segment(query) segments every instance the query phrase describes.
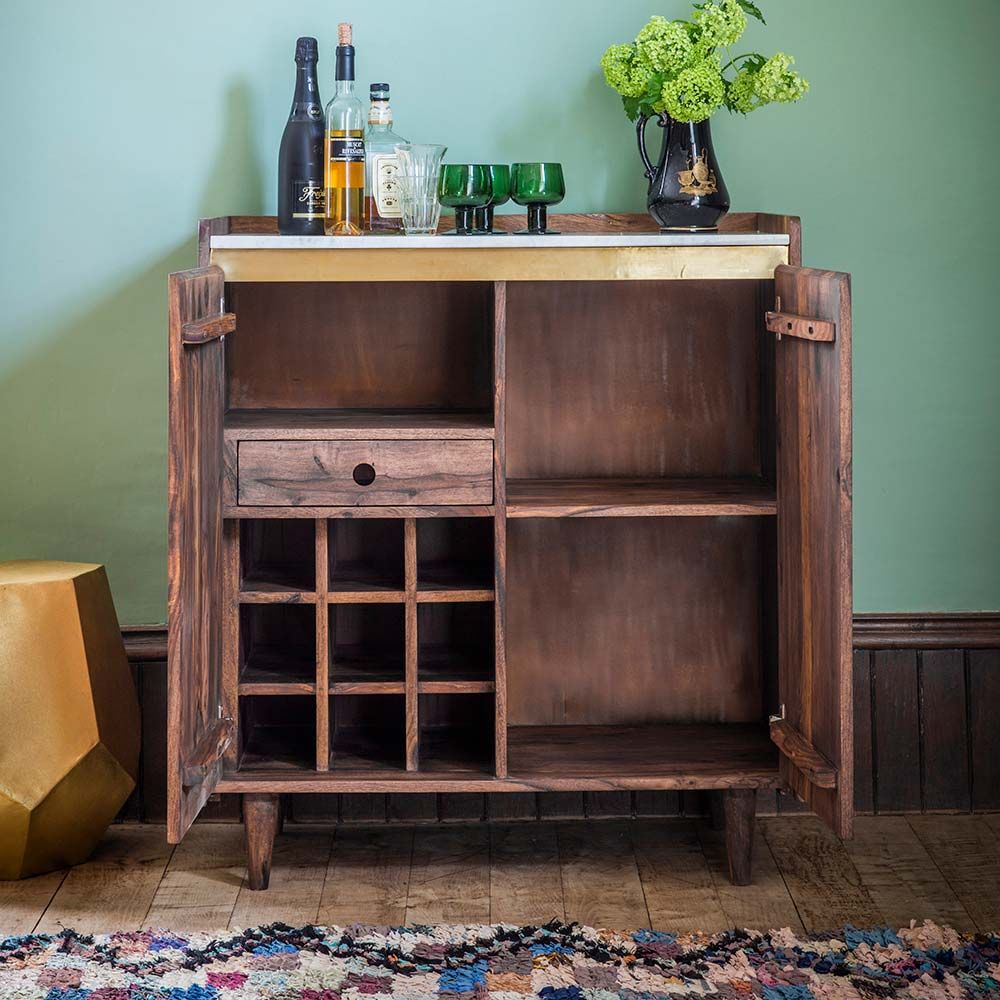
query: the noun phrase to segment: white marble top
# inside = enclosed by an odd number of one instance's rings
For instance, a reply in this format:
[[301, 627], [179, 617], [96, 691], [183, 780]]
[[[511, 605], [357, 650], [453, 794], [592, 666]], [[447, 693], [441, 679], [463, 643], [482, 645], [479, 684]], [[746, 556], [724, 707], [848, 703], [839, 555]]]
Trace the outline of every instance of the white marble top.
[[260, 234], [211, 235], [211, 249], [251, 250], [256, 249], [329, 249], [396, 248], [400, 249], [543, 248], [692, 247], [788, 246], [790, 241], [787, 234], [745, 233], [670, 232], [635, 234], [616, 233], [600, 234], [568, 234], [537, 236], [519, 235], [448, 236], [443, 234], [426, 236], [368, 236], [346, 237], [264, 235]]

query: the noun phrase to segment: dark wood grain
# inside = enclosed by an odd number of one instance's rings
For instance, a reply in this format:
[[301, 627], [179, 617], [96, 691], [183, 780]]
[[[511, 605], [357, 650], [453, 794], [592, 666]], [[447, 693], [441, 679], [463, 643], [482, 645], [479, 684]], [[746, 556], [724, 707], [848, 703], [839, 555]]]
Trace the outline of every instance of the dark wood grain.
[[123, 643], [129, 660], [132, 664], [151, 662], [165, 662], [167, 654], [167, 630], [165, 625], [159, 624], [123, 626], [121, 630]]
[[762, 518], [588, 518], [511, 520], [508, 524], [507, 627], [509, 721], [513, 725], [679, 722], [758, 722], [767, 718], [763, 701], [759, 571]]
[[1000, 701], [1000, 650], [974, 650], [968, 652], [968, 690], [970, 733], [972, 806], [973, 810], [1000, 810], [1000, 728], [997, 724], [996, 709]]
[[224, 286], [221, 269], [209, 267], [170, 275], [168, 286], [169, 319], [168, 488], [168, 817], [168, 838], [178, 843], [213, 790], [222, 770], [221, 758], [205, 769], [203, 777], [184, 784], [185, 768], [225, 713], [219, 621], [222, 617], [222, 505], [220, 489], [222, 474], [222, 423], [224, 404], [224, 356], [220, 339], [189, 346], [181, 342], [184, 325], [220, 315]]
[[191, 346], [199, 345], [222, 337], [236, 329], [236, 317], [231, 312], [189, 321], [184, 323], [181, 329], [181, 340], [183, 344]]
[[508, 720], [507, 647], [507, 531], [508, 497], [506, 479], [506, 386], [507, 286], [505, 282], [495, 282], [493, 290], [494, 475], [494, 503], [495, 507], [493, 567], [494, 611], [495, 744], [494, 749], [495, 774], [499, 777], [506, 777], [508, 761], [507, 732]]
[[765, 315], [766, 327], [770, 332], [781, 336], [790, 336], [807, 340], [829, 342], [835, 340], [836, 326], [834, 322], [782, 312], [768, 311]]
[[642, 480], [616, 478], [608, 479], [514, 480], [507, 482], [508, 516], [513, 518], [540, 517], [706, 516], [774, 515], [777, 509], [774, 487], [759, 480], [745, 479], [686, 479]]
[[314, 535], [314, 582], [316, 597], [315, 632], [315, 660], [316, 768], [321, 771], [328, 769], [330, 757], [330, 691], [331, 653], [329, 632], [330, 614], [326, 602], [334, 568], [330, 554], [330, 534], [328, 521], [321, 519], [315, 522]]
[[324, 774], [298, 766], [277, 773], [273, 768], [247, 768], [223, 778], [219, 789], [228, 792], [344, 792], [399, 792], [420, 790], [424, 792], [571, 791], [599, 791], [715, 788], [772, 788], [778, 786], [777, 753], [763, 725], [727, 725], [613, 726], [512, 726], [508, 731], [508, 777], [491, 776], [492, 767], [478, 768], [464, 759], [443, 761], [440, 767], [427, 767], [422, 753], [420, 771], [409, 771], [353, 756], [349, 764]]
[[855, 649], [955, 649], [1000, 648], [1000, 612], [953, 612], [943, 613], [921, 612], [879, 614], [863, 613], [854, 615], [853, 632]]
[[[970, 749], [965, 719], [965, 677], [953, 684], [956, 668], [962, 674], [963, 652], [954, 649], [937, 664], [923, 653], [923, 747], [925, 796], [924, 811], [969, 811], [971, 798], [967, 765]], [[122, 627], [127, 650], [132, 635], [143, 636], [133, 661], [142, 712], [143, 743], [138, 786], [119, 817], [119, 822], [164, 822], [166, 814], [166, 662], [147, 659], [147, 649], [166, 648], [166, 629], [162, 625]], [[872, 692], [869, 668], [870, 651], [859, 647], [854, 653], [855, 755], [855, 808], [858, 813], [873, 812], [871, 725]], [[384, 822], [388, 819], [386, 794], [312, 794], [296, 797], [295, 821], [330, 823]], [[489, 796], [489, 819], [520, 820], [584, 816], [583, 793], [498, 792]], [[694, 798], [698, 793], [670, 791], [632, 791], [634, 815], [650, 817], [704, 814], [704, 807]], [[391, 820], [398, 823], [437, 821], [438, 809], [418, 794], [393, 802]], [[240, 822], [240, 795], [213, 795], [202, 811], [202, 820]], [[775, 813], [774, 793], [763, 790], [758, 793], [758, 816]], [[962, 721], [956, 723], [955, 702], [962, 700]], [[905, 617], [917, 627], [923, 619], [912, 612]], [[949, 761], [967, 762], [951, 768]], [[969, 613], [969, 618], [976, 622], [978, 613]], [[855, 615], [856, 624], [866, 618]], [[961, 616], [949, 615], [956, 622]]]
[[[923, 795], [922, 808], [927, 811], [969, 809], [971, 804], [969, 776], [969, 739], [967, 721], [967, 694], [963, 652], [959, 650], [924, 650], [917, 653], [920, 708], [920, 729]], [[880, 734], [894, 746], [907, 739], [904, 733]]]
[[875, 704], [874, 727], [875, 766], [877, 778], [877, 794], [876, 807], [878, 812], [919, 811], [921, 802], [920, 729], [917, 666], [917, 654], [912, 651], [878, 651], [873, 654]]
[[800, 772], [816, 787], [829, 789], [837, 787], [838, 769], [826, 758], [790, 724], [783, 720], [775, 720], [770, 723], [770, 737], [782, 754], [789, 759]]
[[[240, 444], [238, 497], [240, 505], [291, 506], [337, 506], [423, 504], [488, 504], [493, 502], [493, 447], [489, 441], [443, 439], [438, 441], [247, 441]], [[354, 471], [364, 464], [374, 469], [374, 479], [367, 484], [359, 484]]]
[[787, 721], [837, 768], [840, 777], [834, 790], [815, 786], [785, 757], [782, 762], [782, 778], [841, 836], [850, 837], [853, 812], [853, 784], [851, 624], [851, 352], [850, 278], [846, 274], [793, 267], [778, 267], [774, 291], [786, 311], [835, 323], [838, 335], [833, 343], [784, 338], [776, 347], [777, 430], [779, 687]]
[[243, 796], [243, 807], [248, 866], [247, 883], [250, 889], [255, 891], [267, 889], [269, 885], [273, 847], [280, 823], [280, 796], [273, 794], [250, 793]]
[[389, 295], [381, 285], [349, 283], [242, 283], [230, 285], [230, 307], [240, 319], [240, 332], [227, 346], [228, 405], [234, 409], [395, 409], [489, 411], [493, 400], [488, 320], [491, 289], [489, 283], [427, 283], [395, 283]]
[[507, 285], [507, 479], [734, 477], [759, 477], [761, 470], [758, 289], [755, 281], [710, 281], [670, 282], [520, 282]]
[[419, 703], [418, 690], [419, 668], [418, 623], [416, 597], [418, 574], [417, 547], [417, 526], [414, 518], [404, 521], [404, 574], [406, 599], [405, 610], [405, 758], [407, 771], [415, 771], [419, 765]]
[[493, 504], [460, 505], [421, 505], [323, 506], [232, 506], [227, 504], [222, 510], [226, 519], [316, 519], [323, 518], [331, 520], [368, 518], [373, 519], [400, 519], [408, 517], [435, 517], [439, 518], [468, 517], [493, 518], [494, 512]]
[[730, 881], [736, 886], [749, 885], [752, 880], [752, 868], [754, 821], [756, 805], [756, 789], [734, 788], [724, 791], [722, 797], [725, 821], [725, 838]]
[[853, 674], [854, 757], [855, 807], [856, 812], [873, 812], [874, 806], [873, 718], [873, 695], [871, 653], [866, 650], [855, 650], [853, 657]]
[[294, 440], [305, 438], [316, 440], [438, 439], [488, 439], [493, 437], [493, 424], [489, 412], [460, 411], [345, 409], [293, 409], [235, 410], [226, 412], [224, 427], [226, 437], [238, 440]]

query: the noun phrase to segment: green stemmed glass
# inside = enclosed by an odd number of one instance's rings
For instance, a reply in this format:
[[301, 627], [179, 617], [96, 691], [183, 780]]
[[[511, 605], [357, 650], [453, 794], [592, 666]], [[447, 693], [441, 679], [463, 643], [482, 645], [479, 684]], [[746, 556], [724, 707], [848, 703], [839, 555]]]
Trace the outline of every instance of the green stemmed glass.
[[490, 202], [492, 195], [492, 183], [488, 166], [480, 164], [443, 164], [440, 171], [438, 193], [441, 204], [454, 208], [456, 228], [447, 235], [468, 235], [472, 234], [473, 213], [476, 208], [484, 207]]
[[492, 199], [486, 206], [475, 209], [474, 216], [475, 220], [474, 227], [478, 234], [507, 235], [502, 231], [493, 230], [494, 214], [494, 208], [507, 202], [510, 197], [510, 168], [508, 164], [491, 164], [486, 166], [490, 173], [492, 184]]
[[520, 234], [556, 234], [547, 228], [547, 206], [559, 203], [565, 195], [565, 185], [561, 163], [534, 163], [514, 163], [511, 168], [511, 197], [514, 202], [528, 208], [528, 229], [519, 231]]

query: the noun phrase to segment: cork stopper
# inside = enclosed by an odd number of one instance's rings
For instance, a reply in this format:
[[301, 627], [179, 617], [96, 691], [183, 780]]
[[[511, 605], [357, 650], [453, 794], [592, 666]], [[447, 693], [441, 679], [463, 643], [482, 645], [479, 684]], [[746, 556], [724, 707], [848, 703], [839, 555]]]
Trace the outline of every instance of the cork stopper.
[[343, 22], [338, 24], [338, 44], [343, 46], [352, 44], [352, 25], [349, 23]]

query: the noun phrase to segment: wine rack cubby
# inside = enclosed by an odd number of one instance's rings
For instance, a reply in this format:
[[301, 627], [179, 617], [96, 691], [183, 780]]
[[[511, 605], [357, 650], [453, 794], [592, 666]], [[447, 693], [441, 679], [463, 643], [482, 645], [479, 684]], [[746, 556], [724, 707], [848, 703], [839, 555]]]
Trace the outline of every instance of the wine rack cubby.
[[271, 754], [269, 769], [347, 773], [436, 770], [459, 765], [488, 775], [494, 773], [496, 654], [494, 583], [494, 520], [481, 517], [429, 518], [243, 518], [230, 532], [239, 568], [237, 687], [240, 717], [239, 767], [247, 768]]

